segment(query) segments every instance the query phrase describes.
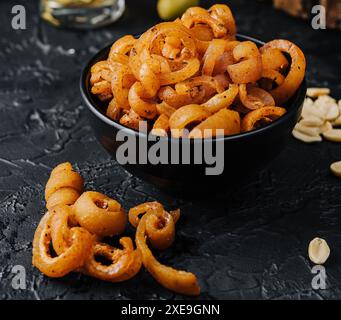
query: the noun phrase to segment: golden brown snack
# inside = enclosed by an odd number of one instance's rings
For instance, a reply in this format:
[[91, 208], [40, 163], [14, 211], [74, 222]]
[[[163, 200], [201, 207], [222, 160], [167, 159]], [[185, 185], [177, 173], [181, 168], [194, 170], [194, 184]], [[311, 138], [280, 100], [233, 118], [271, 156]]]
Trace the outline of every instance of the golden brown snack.
[[144, 121], [142, 117], [141, 117], [132, 109], [130, 109], [127, 113], [122, 116], [120, 120], [120, 124], [138, 131], [140, 127], [140, 126], [143, 122]]
[[135, 44], [136, 40], [133, 36], [129, 35], [127, 35], [119, 39], [112, 45], [109, 53], [108, 60], [109, 66], [113, 66], [117, 63], [126, 64], [128, 64], [129, 58], [128, 60], [128, 55], [134, 44]]
[[234, 58], [237, 63], [228, 66], [227, 70], [233, 82], [237, 84], [243, 84], [255, 82], [261, 78], [262, 72], [262, 60], [261, 56], [257, 47], [253, 42], [249, 41], [245, 41], [240, 43], [234, 48], [232, 53]]
[[280, 117], [286, 113], [286, 109], [278, 107], [272, 106], [266, 106], [252, 111], [247, 114], [243, 119], [241, 124], [241, 128], [243, 132], [250, 131], [255, 129], [260, 126], [262, 126], [261, 121], [267, 121], [265, 122], [270, 123], [274, 120]]
[[[122, 112], [122, 108], [118, 105], [115, 99], [114, 98], [109, 102], [108, 107], [106, 113], [106, 115], [110, 118], [115, 121], [119, 121], [121, 117]], [[137, 127], [138, 129], [138, 126]]]
[[[285, 103], [295, 92], [303, 80], [305, 69], [305, 61], [303, 53], [296, 46], [285, 40], [273, 40], [260, 49], [251, 41], [235, 41], [236, 25], [230, 9], [226, 4], [216, 4], [207, 10], [199, 7], [189, 8], [180, 19], [158, 24], [150, 28], [137, 39], [127, 35], [113, 44], [107, 60], [98, 62], [92, 67], [90, 83], [92, 92], [102, 100], [110, 100], [107, 110], [108, 117], [135, 130], [151, 129], [157, 134], [185, 138], [184, 129], [172, 129], [172, 120], [175, 110], [190, 105], [205, 105], [211, 116], [225, 107], [239, 112], [241, 117], [253, 110], [266, 106]], [[189, 129], [203, 122], [206, 116], [187, 125]], [[271, 121], [265, 119], [257, 125], [265, 125]], [[214, 124], [211, 129], [216, 129], [217, 125], [210, 121], [202, 125]], [[147, 121], [149, 125], [138, 126], [141, 121]], [[236, 130], [225, 130], [226, 135]], [[192, 139], [200, 136], [191, 134]], [[287, 59], [286, 54], [290, 55], [292, 59]], [[239, 85], [239, 98], [236, 93]]]
[[83, 190], [83, 178], [78, 173], [73, 170], [72, 165], [68, 162], [59, 164], [59, 165], [51, 171], [50, 177], [46, 185], [45, 190], [45, 195], [46, 205], [49, 210], [55, 205], [60, 204], [65, 204], [70, 205], [74, 203], [82, 192]]
[[263, 50], [261, 54], [263, 69], [268, 70], [274, 70], [278, 71], [280, 70], [282, 71], [286, 69], [288, 65], [288, 61], [282, 52], [278, 49], [270, 49], [266, 50]]
[[160, 136], [167, 136], [167, 132], [169, 129], [169, 119], [165, 114], [161, 114], [154, 123], [153, 128], [151, 131], [152, 134]]
[[291, 59], [291, 63], [289, 72], [286, 76], [284, 81], [276, 88], [270, 91], [271, 95], [274, 97], [277, 104], [280, 105], [286, 102], [296, 91], [301, 84], [303, 80], [305, 75], [306, 63], [305, 57], [303, 53], [300, 48], [291, 42], [287, 40], [274, 40], [264, 45], [260, 50], [263, 55], [269, 50], [277, 49], [281, 51], [285, 52], [290, 55]]
[[43, 217], [40, 222], [35, 233], [33, 241], [33, 251], [32, 264], [40, 270], [41, 272], [50, 277], [61, 277], [69, 273], [82, 266], [89, 255], [93, 243], [93, 239], [89, 232], [82, 228], [75, 227], [70, 229], [69, 237], [66, 241], [71, 244], [63, 253], [53, 258], [50, 252], [51, 236], [51, 220], [54, 214], [47, 212]]
[[73, 216], [72, 208], [68, 206], [64, 205], [58, 205], [53, 207], [52, 211], [51, 226], [51, 238], [54, 251], [59, 255], [65, 252], [70, 245], [70, 220]]
[[232, 13], [230, 9], [227, 5], [223, 4], [215, 4], [209, 8], [208, 12], [212, 18], [213, 18], [221, 22], [225, 27], [227, 32], [225, 36], [226, 38], [230, 39], [234, 39], [236, 34], [237, 30], [234, 18]]
[[139, 82], [135, 82], [133, 86], [130, 88], [128, 96], [129, 103], [133, 111], [138, 114], [138, 115], [147, 119], [153, 119], [156, 115], [157, 114], [156, 103], [150, 100], [148, 101], [147, 99], [143, 99], [143, 95], [144, 89], [141, 83]]
[[54, 206], [62, 204], [69, 205], [71, 205], [75, 203], [75, 202], [79, 197], [80, 196], [80, 192], [70, 187], [63, 187], [54, 192], [48, 199], [48, 201], [46, 205], [49, 210], [53, 208]]
[[209, 112], [202, 106], [194, 104], [184, 106], [178, 109], [173, 113], [169, 119], [169, 125], [173, 136], [176, 137], [182, 136], [183, 129], [192, 124], [200, 122], [205, 119], [209, 116]]
[[244, 84], [240, 84], [242, 85], [239, 85], [239, 97], [241, 102], [247, 109], [252, 110], [258, 109], [265, 106], [274, 106], [275, 102], [272, 96], [268, 92], [263, 89], [253, 86], [248, 86]]
[[201, 105], [205, 108], [205, 110], [211, 113], [214, 113], [218, 111], [223, 108], [228, 108], [233, 102], [237, 96], [238, 94], [238, 86], [234, 84], [231, 84], [227, 90], [223, 92], [212, 97], [211, 99]]
[[[123, 237], [120, 239], [120, 243], [124, 249], [119, 249], [103, 243], [95, 243], [92, 248], [91, 252], [82, 269], [82, 272], [88, 275], [105, 281], [116, 282], [120, 282], [125, 281], [135, 276], [139, 271], [142, 265], [141, 256], [139, 250], [134, 250], [133, 244], [131, 238], [127, 237]], [[108, 265], [100, 263], [95, 258], [102, 257], [110, 262]]]
[[[236, 134], [240, 133], [240, 117], [238, 112], [224, 108], [223, 108], [209, 117], [198, 125], [192, 129], [192, 130], [189, 134], [189, 138], [207, 138], [222, 135], [229, 135]], [[220, 134], [222, 130], [223, 134]], [[220, 129], [220, 132], [217, 130]]]
[[[174, 89], [170, 86], [164, 86], [159, 90], [158, 95], [162, 102], [160, 105], [163, 103], [165, 103], [170, 106], [176, 109], [180, 108], [181, 107], [192, 103], [199, 104], [203, 102], [206, 94], [205, 90], [200, 90], [196, 87], [193, 88], [188, 92], [180, 94]], [[169, 117], [172, 114], [168, 114]], [[158, 110], [159, 106], [157, 106]]]
[[146, 213], [142, 217], [138, 224], [136, 234], [136, 244], [141, 253], [143, 265], [160, 284], [168, 289], [181, 294], [192, 295], [200, 295], [200, 288], [196, 276], [190, 272], [180, 271], [162, 264], [157, 261], [150, 250], [146, 242], [147, 238], [155, 243], [164, 248], [168, 246], [172, 243], [174, 236], [174, 221], [171, 214], [166, 212], [161, 205], [154, 205], [152, 208], [148, 208]]
[[75, 217], [79, 224], [90, 232], [99, 236], [111, 236], [120, 234], [125, 230], [127, 219], [127, 217], [122, 207], [117, 201], [112, 199], [107, 196], [95, 191], [89, 191], [83, 193], [74, 204], [73, 208]]
[[[190, 28], [197, 24], [203, 24], [209, 26], [212, 30], [213, 33], [216, 38], [220, 38], [227, 35], [227, 29], [224, 25], [220, 19], [213, 18], [208, 11], [200, 7], [192, 7], [187, 9], [185, 13], [182, 15], [181, 20], [184, 25], [188, 28]], [[214, 12], [216, 15], [216, 10]]]

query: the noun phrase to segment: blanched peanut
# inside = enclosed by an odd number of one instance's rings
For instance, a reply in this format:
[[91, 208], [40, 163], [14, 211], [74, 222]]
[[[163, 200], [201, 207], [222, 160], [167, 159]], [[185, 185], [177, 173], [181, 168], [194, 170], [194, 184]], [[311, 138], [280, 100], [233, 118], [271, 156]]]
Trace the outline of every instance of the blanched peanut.
[[319, 127], [320, 133], [322, 133], [333, 129], [332, 125], [330, 121], [326, 121], [323, 125]]
[[316, 98], [322, 95], [329, 95], [330, 93], [330, 89], [328, 88], [318, 88], [312, 87], [307, 89], [307, 96], [312, 98]]
[[292, 131], [292, 135], [297, 139], [307, 143], [320, 142], [322, 141], [322, 138], [318, 135], [313, 136], [305, 134], [295, 129]]
[[314, 116], [322, 119], [323, 121], [325, 117], [324, 111], [319, 108], [316, 108], [314, 102], [310, 98], [306, 98], [303, 106], [302, 113], [302, 117], [305, 118], [309, 117], [310, 116]]
[[311, 116], [304, 117], [299, 123], [306, 126], [311, 126], [318, 127], [323, 125], [324, 123], [323, 119], [322, 119], [319, 117], [313, 115], [309, 115]]
[[338, 177], [341, 178], [341, 161], [337, 161], [339, 162], [335, 162], [330, 165], [330, 169], [333, 174]]
[[341, 129], [333, 129], [326, 131], [322, 133], [324, 138], [330, 141], [337, 142], [341, 142]]
[[320, 128], [318, 127], [306, 126], [300, 122], [296, 124], [294, 128], [295, 130], [300, 132], [306, 135], [313, 136], [318, 136], [320, 133]]
[[332, 120], [332, 125], [335, 126], [341, 126], [341, 114], [340, 116], [333, 121]]
[[314, 238], [309, 244], [308, 250], [308, 254], [311, 261], [316, 264], [324, 264], [328, 258], [330, 254], [330, 249], [327, 243], [324, 239], [318, 238]]

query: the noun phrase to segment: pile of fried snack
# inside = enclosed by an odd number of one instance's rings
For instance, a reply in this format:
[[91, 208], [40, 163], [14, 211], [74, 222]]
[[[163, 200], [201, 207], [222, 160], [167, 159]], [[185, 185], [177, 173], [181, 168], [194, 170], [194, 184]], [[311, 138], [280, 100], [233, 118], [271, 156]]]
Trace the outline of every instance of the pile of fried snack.
[[198, 7], [189, 8], [180, 19], [170, 22], [164, 22], [156, 25], [145, 32], [137, 39], [130, 35], [124, 36], [113, 44], [107, 59], [94, 64], [91, 69], [91, 92], [107, 105], [107, 116], [125, 126], [138, 130], [140, 121], [145, 121], [153, 134], [163, 136], [198, 138], [213, 136], [220, 130], [224, 130], [224, 136], [252, 130], [270, 123], [286, 112], [284, 105], [294, 94], [304, 79], [306, 64], [304, 54], [296, 45], [286, 40], [274, 40], [267, 43], [260, 48], [252, 41], [237, 41], [235, 20], [228, 6], [221, 4], [215, 4], [208, 10]]
[[[174, 241], [175, 225], [180, 216], [180, 210], [167, 212], [159, 202], [147, 202], [130, 209], [128, 217], [118, 202], [98, 192], [91, 191], [83, 192], [83, 179], [78, 173], [74, 171], [70, 163], [62, 163], [53, 169], [46, 186], [45, 193], [47, 212], [42, 218], [35, 232], [33, 243], [33, 255], [32, 262], [41, 272], [50, 277], [61, 277], [73, 271], [82, 273], [105, 281], [120, 282], [130, 279], [138, 273], [143, 265], [154, 278], [164, 287], [175, 292], [188, 295], [197, 295], [201, 292], [196, 276], [190, 272], [180, 271], [164, 265], [158, 262], [149, 248], [148, 244], [159, 250], [163, 250], [169, 247]], [[136, 228], [136, 249], [131, 238], [123, 236], [119, 241], [122, 248], [116, 248], [104, 242], [104, 237], [110, 237], [122, 234], [126, 228], [127, 220]]]

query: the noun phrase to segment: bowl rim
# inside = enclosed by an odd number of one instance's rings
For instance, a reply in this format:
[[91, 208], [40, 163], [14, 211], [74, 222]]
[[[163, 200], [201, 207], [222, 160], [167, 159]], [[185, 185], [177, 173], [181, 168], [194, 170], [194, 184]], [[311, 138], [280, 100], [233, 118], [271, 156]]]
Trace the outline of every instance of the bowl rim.
[[[155, 136], [158, 140], [179, 141], [184, 140], [192, 142], [198, 141], [232, 141], [249, 138], [261, 134], [266, 131], [271, 130], [279, 126], [296, 113], [303, 103], [306, 93], [307, 86], [306, 83], [306, 77], [305, 77], [297, 90], [291, 103], [286, 113], [275, 121], [263, 127], [251, 131], [238, 133], [238, 134], [216, 137], [199, 139], [177, 138], [169, 136], [165, 137], [159, 136]], [[106, 116], [103, 112], [98, 109], [101, 109], [92, 102], [92, 95], [87, 88], [87, 82], [89, 78], [88, 76], [92, 65], [98, 61], [100, 61], [99, 58], [103, 56], [106, 51], [109, 53], [110, 48], [114, 42], [114, 41], [101, 49], [86, 62], [82, 69], [80, 80], [80, 87], [81, 95], [88, 108], [95, 116], [108, 125], [119, 130], [123, 130], [127, 133], [137, 136], [140, 138], [148, 138], [149, 132], [145, 133], [145, 132], [138, 131], [122, 125]], [[249, 36], [237, 33], [236, 37], [245, 41], [251, 41], [255, 43], [259, 46], [266, 43], [262, 41]], [[139, 35], [135, 35], [135, 37], [139, 37]]]

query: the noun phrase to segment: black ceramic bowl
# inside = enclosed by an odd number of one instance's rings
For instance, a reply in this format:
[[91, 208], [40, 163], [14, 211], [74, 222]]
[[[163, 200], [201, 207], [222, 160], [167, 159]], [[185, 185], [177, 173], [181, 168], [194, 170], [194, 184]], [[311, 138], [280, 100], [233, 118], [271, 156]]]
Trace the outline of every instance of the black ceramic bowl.
[[[296, 93], [286, 105], [287, 113], [276, 121], [262, 128], [250, 132], [213, 139], [213, 150], [223, 145], [223, 163], [224, 169], [221, 175], [206, 175], [207, 165], [205, 159], [199, 160], [199, 164], [194, 164], [194, 149], [200, 145], [204, 148], [212, 142], [210, 139], [199, 140], [187, 139], [179, 140], [171, 138], [160, 138], [163, 142], [168, 143], [168, 154], [166, 162], [172, 164], [153, 164], [147, 159], [147, 164], [127, 164], [123, 165], [126, 170], [139, 177], [155, 184], [159, 187], [182, 192], [215, 191], [217, 186], [222, 184], [233, 187], [266, 166], [271, 161], [284, 149], [291, 136], [291, 132], [300, 115], [306, 92], [306, 84], [304, 80]], [[112, 120], [105, 115], [106, 106], [90, 93], [90, 67], [98, 61], [106, 59], [110, 49], [109, 45], [96, 54], [87, 64], [82, 73], [80, 84], [81, 93], [88, 110], [90, 123], [98, 140], [107, 151], [116, 159], [116, 151], [123, 141], [118, 141], [117, 136], [118, 131], [122, 130], [128, 138], [139, 138], [140, 143], [146, 143], [148, 152], [155, 143], [154, 141], [148, 141], [146, 134], [127, 128]], [[175, 164], [172, 160], [173, 150], [179, 150], [178, 147], [183, 147], [186, 151], [190, 150], [190, 164]], [[246, 36], [238, 35], [239, 40], [250, 40], [262, 47], [262, 42]], [[133, 152], [138, 155], [138, 143]]]

